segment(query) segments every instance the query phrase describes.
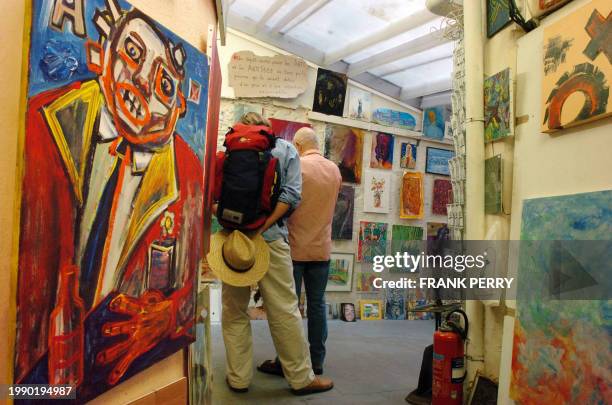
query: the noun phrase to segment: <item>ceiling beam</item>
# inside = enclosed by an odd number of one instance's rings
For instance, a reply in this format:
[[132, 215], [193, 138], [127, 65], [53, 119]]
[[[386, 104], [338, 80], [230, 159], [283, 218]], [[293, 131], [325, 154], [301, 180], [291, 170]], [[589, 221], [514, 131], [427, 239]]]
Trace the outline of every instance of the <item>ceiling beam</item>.
[[419, 86], [407, 88], [402, 89], [399, 97], [401, 101], [412, 99], [419, 97], [442, 92], [452, 89], [452, 80], [449, 76], [449, 78], [442, 79], [434, 82], [430, 82]]
[[401, 72], [405, 72], [407, 70], [418, 67], [431, 64], [450, 59], [452, 59], [452, 51], [449, 55], [445, 55], [437, 58], [424, 61], [416, 63], [412, 63], [389, 71], [388, 72], [384, 72], [379, 76], [383, 77], [387, 77]]
[[358, 39], [348, 44], [337, 51], [326, 54], [323, 65], [327, 66], [332, 64], [376, 44], [399, 35], [409, 30], [429, 22], [439, 17], [426, 10], [422, 10], [411, 15], [401, 19], [386, 26], [385, 28], [363, 38]]
[[298, 18], [296, 18], [281, 31], [284, 35], [285, 34], [300, 24], [323, 7], [328, 4], [331, 0], [320, 0], [306, 13], [301, 14]]
[[388, 50], [376, 54], [350, 65], [348, 71], [350, 77], [355, 76], [379, 66], [405, 58], [451, 41], [448, 39], [444, 38], [441, 31], [435, 31], [403, 44], [397, 46]]
[[262, 17], [260, 18], [255, 27], [255, 32], [260, 31], [274, 14], [276, 14], [283, 4], [284, 4], [285, 0], [276, 0], [266, 11]]
[[312, 0], [302, 0], [290, 10], [288, 11], [286, 15], [281, 18], [271, 29], [272, 32], [279, 32], [281, 31], [294, 20], [309, 8], [313, 5]]

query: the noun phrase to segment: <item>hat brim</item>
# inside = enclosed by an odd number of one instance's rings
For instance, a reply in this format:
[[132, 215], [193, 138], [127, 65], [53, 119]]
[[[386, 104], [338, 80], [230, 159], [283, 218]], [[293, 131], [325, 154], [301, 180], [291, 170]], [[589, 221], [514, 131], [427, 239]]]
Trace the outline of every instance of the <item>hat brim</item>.
[[269, 269], [269, 248], [263, 237], [259, 235], [251, 239], [255, 245], [255, 260], [253, 266], [248, 270], [244, 272], [238, 272], [230, 268], [223, 259], [222, 250], [223, 245], [232, 231], [226, 230], [221, 230], [212, 235], [211, 240], [210, 251], [207, 256], [208, 263], [214, 274], [223, 282], [230, 285], [238, 287], [245, 287], [255, 284], [261, 280]]

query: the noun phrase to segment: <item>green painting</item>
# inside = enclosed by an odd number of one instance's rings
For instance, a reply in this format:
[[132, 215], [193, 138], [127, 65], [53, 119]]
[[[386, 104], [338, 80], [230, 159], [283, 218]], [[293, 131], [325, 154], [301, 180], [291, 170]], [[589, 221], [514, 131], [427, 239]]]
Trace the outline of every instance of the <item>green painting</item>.
[[[512, 364], [511, 396], [518, 404], [609, 404], [612, 383], [610, 378], [612, 323], [612, 302], [593, 292], [594, 287], [606, 291], [603, 297], [609, 298], [609, 280], [612, 251], [609, 242], [612, 238], [612, 190], [527, 200], [523, 206], [517, 292], [517, 318], [515, 322]], [[599, 281], [589, 287], [573, 288], [567, 281], [582, 283], [590, 278]], [[582, 294], [574, 297], [587, 299], [569, 299], [569, 294]], [[552, 284], [555, 279], [561, 283]]]
[[512, 94], [511, 75], [510, 69], [508, 68], [486, 78], [484, 82], [484, 109], [485, 131], [485, 142], [489, 142], [513, 135], [514, 127], [514, 118]]
[[[423, 239], [424, 231], [422, 227], [399, 225], [392, 225], [392, 231], [391, 254], [408, 252], [412, 255], [418, 255], [423, 249]], [[388, 270], [391, 272], [409, 272], [412, 270], [406, 267], [396, 268], [394, 267]]]
[[490, 38], [500, 31], [511, 21], [510, 17], [509, 2], [511, 0], [487, 0], [487, 37]]
[[498, 214], [502, 212], [502, 155], [497, 155], [485, 160], [485, 214]]

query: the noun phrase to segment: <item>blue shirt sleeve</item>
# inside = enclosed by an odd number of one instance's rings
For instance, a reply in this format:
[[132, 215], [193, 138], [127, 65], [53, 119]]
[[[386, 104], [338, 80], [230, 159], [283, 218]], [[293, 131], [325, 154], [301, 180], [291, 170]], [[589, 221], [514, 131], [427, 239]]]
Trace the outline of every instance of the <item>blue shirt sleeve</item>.
[[299, 154], [292, 144], [278, 138], [276, 147], [272, 150], [272, 155], [279, 159], [281, 166], [281, 191], [279, 197], [279, 201], [283, 202], [290, 205], [291, 210], [295, 209], [299, 203], [301, 199], [302, 178], [301, 173]]

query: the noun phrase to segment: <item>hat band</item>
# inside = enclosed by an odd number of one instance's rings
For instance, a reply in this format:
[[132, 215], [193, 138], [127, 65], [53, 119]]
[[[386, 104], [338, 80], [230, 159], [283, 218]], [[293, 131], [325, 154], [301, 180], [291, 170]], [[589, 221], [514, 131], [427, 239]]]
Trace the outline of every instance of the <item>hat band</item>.
[[227, 266], [229, 268], [233, 271], [240, 273], [244, 273], [252, 269], [252, 268], [254, 264], [249, 267], [245, 269], [239, 269], [234, 267], [227, 261], [225, 257], [224, 251], [222, 248], [221, 251], [222, 257], [224, 262]]

